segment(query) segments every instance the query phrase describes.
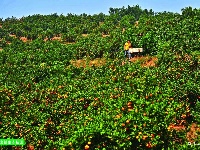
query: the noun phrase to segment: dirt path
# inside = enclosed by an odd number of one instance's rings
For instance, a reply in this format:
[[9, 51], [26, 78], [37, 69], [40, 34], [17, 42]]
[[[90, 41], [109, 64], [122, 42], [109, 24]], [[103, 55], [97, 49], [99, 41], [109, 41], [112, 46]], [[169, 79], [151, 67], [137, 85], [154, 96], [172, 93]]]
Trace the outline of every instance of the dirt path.
[[94, 66], [98, 67], [106, 64], [106, 59], [102, 58], [103, 59], [98, 58], [94, 60], [91, 60], [87, 62], [87, 60], [82, 60], [84, 59], [78, 60], [73, 60], [72, 59], [71, 64], [77, 67], [84, 67], [85, 69], [86, 66], [90, 66], [90, 67], [94, 65]]
[[[61, 36], [56, 36], [50, 39], [53, 41], [59, 41], [63, 43], [64, 44], [73, 44], [76, 42], [63, 42]], [[19, 39], [24, 42], [30, 41], [32, 40], [29, 40], [25, 37], [20, 37]], [[9, 36], [14, 38], [18, 38], [15, 36], [17, 35], [11, 34]], [[83, 37], [85, 37], [89, 36], [89, 34], [82, 34]], [[107, 37], [111, 35], [108, 35], [102, 34], [102, 37]], [[49, 40], [48, 39], [47, 37], [43, 39], [45, 42]]]
[[[134, 63], [139, 62], [140, 62], [142, 67], [156, 67], [156, 63], [158, 60], [158, 58], [156, 57], [142, 56], [140, 57], [134, 57], [130, 59], [130, 62]], [[123, 61], [122, 64], [123, 65], [127, 62]]]
[[157, 60], [158, 62], [158, 58], [156, 57], [142, 56], [140, 57], [135, 57], [131, 59], [131, 62], [135, 62], [139, 61], [142, 62], [141, 66], [144, 67], [155, 67], [156, 65]]
[[[80, 60], [73, 60], [72, 59], [71, 64], [77, 67], [86, 67], [87, 65], [91, 67], [93, 65], [97, 67], [103, 65], [107, 64], [106, 63], [106, 59], [104, 58], [100, 59], [102, 58], [98, 58], [94, 60], [89, 60], [87, 64], [87, 61], [82, 59]], [[156, 62], [158, 61], [157, 57], [141, 56], [143, 57], [135, 57], [130, 60], [133, 64], [134, 63], [139, 61], [140, 62], [142, 67], [154, 67], [156, 66]], [[123, 65], [128, 62], [124, 61], [123, 60], [122, 65]]]

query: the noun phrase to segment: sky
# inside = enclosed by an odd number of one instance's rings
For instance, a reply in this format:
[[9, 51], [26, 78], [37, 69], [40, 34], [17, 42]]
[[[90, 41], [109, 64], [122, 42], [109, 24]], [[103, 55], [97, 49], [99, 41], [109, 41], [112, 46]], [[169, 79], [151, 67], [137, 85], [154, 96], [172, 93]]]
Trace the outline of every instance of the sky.
[[200, 7], [200, 0], [0, 0], [0, 18], [4, 19], [13, 17], [20, 18], [24, 16], [32, 15], [36, 14], [47, 15], [57, 13], [58, 15], [63, 14], [63, 15], [67, 15], [67, 13], [77, 14], [78, 15], [84, 13], [92, 15], [101, 13], [108, 14], [109, 9], [110, 7], [115, 8], [120, 8], [125, 7], [138, 5], [143, 9], [151, 9], [155, 12], [159, 12], [166, 11], [181, 13], [181, 9], [187, 7], [192, 6], [190, 7], [199, 9]]

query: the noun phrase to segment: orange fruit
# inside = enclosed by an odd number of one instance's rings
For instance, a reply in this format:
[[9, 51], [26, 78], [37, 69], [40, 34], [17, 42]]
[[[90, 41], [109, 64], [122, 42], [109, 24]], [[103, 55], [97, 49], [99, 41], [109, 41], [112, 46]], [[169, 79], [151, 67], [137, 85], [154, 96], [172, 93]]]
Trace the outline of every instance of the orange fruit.
[[129, 124], [130, 122], [130, 120], [126, 120], [126, 123]]
[[29, 144], [28, 146], [28, 150], [34, 150], [34, 146]]
[[116, 115], [116, 119], [117, 117], [119, 120], [120, 116], [121, 115]]
[[94, 100], [98, 101], [99, 99], [98, 98], [94, 98]]
[[132, 102], [128, 102], [127, 105], [130, 106], [132, 105]]
[[146, 145], [147, 148], [152, 148], [152, 146], [150, 142], [149, 141]]
[[123, 128], [125, 125], [123, 122], [122, 124]]
[[88, 145], [91, 145], [91, 142], [88, 142]]
[[128, 108], [132, 108], [132, 106], [130, 105], [128, 105]]
[[72, 146], [72, 142], [70, 142], [69, 145]]
[[149, 138], [147, 137], [149, 136], [145, 135], [141, 138], [144, 140], [146, 140], [146, 138]]
[[184, 114], [183, 113], [181, 117], [184, 119], [186, 118], [186, 115]]
[[85, 150], [88, 150], [89, 149], [89, 145], [85, 145]]

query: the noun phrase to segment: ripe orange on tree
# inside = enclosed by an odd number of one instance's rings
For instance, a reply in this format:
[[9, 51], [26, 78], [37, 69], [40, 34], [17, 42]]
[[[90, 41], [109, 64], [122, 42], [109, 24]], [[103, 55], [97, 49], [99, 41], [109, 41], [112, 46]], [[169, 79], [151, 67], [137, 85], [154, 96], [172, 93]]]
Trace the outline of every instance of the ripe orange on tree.
[[88, 145], [91, 145], [91, 142], [88, 142]]
[[147, 148], [152, 148], [152, 145], [149, 141], [146, 145]]
[[98, 101], [100, 99], [98, 98], [94, 98], [94, 100]]
[[144, 140], [146, 140], [148, 137], [149, 136], [145, 135], [141, 138]]
[[34, 146], [29, 144], [28, 146], [28, 150], [34, 150]]
[[89, 145], [85, 145], [85, 150], [88, 150], [89, 149]]
[[116, 119], [117, 117], [118, 119], [122, 117], [120, 115], [116, 115]]
[[123, 128], [125, 125], [123, 122], [122, 124]]
[[132, 102], [128, 102], [127, 104], [128, 106], [132, 106]]
[[132, 109], [133, 108], [132, 105], [128, 105], [128, 108]]

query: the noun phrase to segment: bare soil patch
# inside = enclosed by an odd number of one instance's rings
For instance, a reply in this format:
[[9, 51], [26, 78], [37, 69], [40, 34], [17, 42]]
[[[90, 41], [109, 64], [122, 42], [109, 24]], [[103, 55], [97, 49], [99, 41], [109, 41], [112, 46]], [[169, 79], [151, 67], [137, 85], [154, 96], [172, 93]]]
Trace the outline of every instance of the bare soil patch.
[[[77, 60], [73, 60], [72, 59], [71, 64], [77, 67], [82, 67], [91, 66], [95, 65], [93, 66], [100, 66], [105, 64], [106, 63], [106, 59], [104, 58], [100, 59], [102, 58], [98, 58], [94, 60], [90, 60], [88, 61], [83, 59]], [[141, 56], [143, 57], [135, 57], [130, 60], [132, 62], [139, 62], [137, 61], [141, 62], [142, 67], [147, 67], [154, 66], [155, 68], [156, 64], [157, 59], [158, 61], [157, 57]], [[127, 62], [124, 61], [123, 63], [122, 61], [122, 65], [123, 65]]]
[[62, 44], [75, 44], [77, 42], [62, 42]]
[[[196, 123], [192, 123], [190, 127], [190, 129], [187, 133], [186, 135], [187, 141], [192, 143], [195, 142], [195, 138], [196, 140], [198, 136], [199, 138], [200, 128]], [[179, 125], [171, 124], [168, 128], [168, 130], [172, 130], [170, 131], [174, 130], [179, 132], [184, 131], [186, 131], [186, 126], [184, 125]], [[180, 142], [181, 140], [181, 138], [176, 138], [176, 141]]]
[[5, 43], [10, 45], [12, 43], [8, 41]]
[[158, 58], [156, 57], [152, 57], [148, 59], [142, 64], [142, 67], [156, 67], [156, 63], [158, 60]]
[[[111, 35], [106, 34], [102, 34], [102, 37], [109, 37]], [[82, 34], [83, 37], [85, 37], [89, 36], [89, 34]]]
[[24, 41], [22, 42], [27, 42], [29, 40], [25, 37], [20, 37], [20, 40]]
[[[29, 40], [25, 37], [20, 37], [19, 39], [24, 42], [27, 42]], [[17, 38], [17, 36], [13, 34], [9, 34], [10, 37]]]
[[16, 35], [12, 34], [9, 34], [10, 37], [12, 37], [16, 38]]
[[56, 41], [54, 40], [60, 41], [63, 39], [60, 37], [54, 37], [50, 39], [52, 40]]
[[91, 66], [89, 67], [93, 66], [98, 67], [104, 65], [105, 65], [106, 61], [104, 58], [97, 58], [97, 59], [86, 61], [88, 60], [79, 59], [81, 60], [73, 60], [72, 59], [71, 64], [77, 67], [84, 67], [85, 68], [87, 66]]
[[[156, 57], [142, 56], [138, 57], [140, 56], [136, 57], [134, 57], [130, 59], [130, 62], [140, 62], [142, 67], [156, 67], [156, 63], [158, 60], [158, 58]], [[122, 62], [122, 66], [123, 65], [127, 62]]]
[[102, 34], [102, 37], [109, 37], [111, 35]]
[[195, 138], [196, 140], [199, 135], [200, 137], [199, 132], [200, 134], [200, 128], [196, 123], [192, 123], [191, 128], [190, 126], [190, 130], [191, 131], [187, 132], [187, 140], [192, 143], [195, 142]]
[[47, 36], [44, 40], [46, 42], [48, 40]]

